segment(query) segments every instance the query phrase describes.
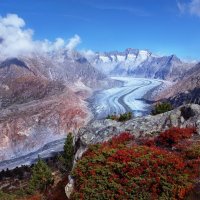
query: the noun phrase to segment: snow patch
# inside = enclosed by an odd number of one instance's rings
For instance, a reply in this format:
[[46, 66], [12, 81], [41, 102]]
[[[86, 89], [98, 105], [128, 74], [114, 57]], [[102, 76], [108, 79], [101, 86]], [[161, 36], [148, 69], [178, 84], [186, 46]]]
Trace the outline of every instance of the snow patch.
[[116, 56], [118, 61], [120, 62], [125, 61], [125, 56], [118, 55]]
[[130, 61], [128, 62], [133, 61], [136, 59], [136, 55], [134, 54], [128, 54], [127, 57], [127, 61]]
[[105, 63], [110, 62], [110, 61], [109, 57], [105, 56], [100, 56], [99, 58]]

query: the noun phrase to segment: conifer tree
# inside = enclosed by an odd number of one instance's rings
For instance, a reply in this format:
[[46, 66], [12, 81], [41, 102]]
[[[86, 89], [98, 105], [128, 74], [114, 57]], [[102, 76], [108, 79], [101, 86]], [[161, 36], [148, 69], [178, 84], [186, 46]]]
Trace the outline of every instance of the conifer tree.
[[41, 191], [45, 191], [49, 185], [51, 185], [53, 182], [52, 172], [51, 171], [47, 164], [42, 160], [39, 158], [37, 162], [34, 166], [32, 170], [32, 175], [30, 181], [30, 190], [33, 191], [39, 190]]
[[74, 155], [75, 151], [73, 143], [73, 138], [72, 133], [69, 133], [65, 141], [64, 147], [64, 151], [62, 155], [63, 156], [59, 156], [59, 160], [61, 164], [60, 168], [62, 169], [60, 170], [68, 173], [72, 170], [73, 165]]
[[70, 172], [73, 166], [74, 154], [75, 149], [74, 151], [73, 138], [72, 133], [69, 133], [65, 142], [64, 147], [64, 151], [63, 155], [65, 162], [65, 166], [67, 171]]

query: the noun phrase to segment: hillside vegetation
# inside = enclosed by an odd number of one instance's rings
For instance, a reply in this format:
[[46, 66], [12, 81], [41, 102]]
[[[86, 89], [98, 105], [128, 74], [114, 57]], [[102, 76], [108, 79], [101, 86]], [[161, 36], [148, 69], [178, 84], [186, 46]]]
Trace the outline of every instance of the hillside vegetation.
[[145, 138], [135, 140], [133, 136], [129, 133], [123, 133], [120, 135], [115, 137], [109, 141], [102, 144], [91, 145], [83, 157], [78, 163], [73, 171], [73, 175], [75, 179], [75, 190], [72, 196], [72, 200], [91, 200], [100, 199], [104, 200], [119, 199], [143, 199], [147, 200], [166, 199], [185, 199], [195, 185], [195, 181], [199, 174], [200, 154], [200, 143], [190, 144], [189, 140], [195, 133], [195, 129], [191, 128], [179, 129], [181, 128], [173, 128], [164, 132], [159, 136], [153, 139]]

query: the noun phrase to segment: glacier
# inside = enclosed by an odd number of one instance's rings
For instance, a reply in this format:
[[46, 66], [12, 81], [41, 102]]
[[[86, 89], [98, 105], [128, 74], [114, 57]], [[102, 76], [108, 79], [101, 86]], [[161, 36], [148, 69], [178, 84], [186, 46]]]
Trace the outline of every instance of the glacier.
[[91, 99], [92, 104], [91, 105], [95, 118], [96, 119], [102, 119], [111, 114], [120, 114], [131, 111], [135, 117], [140, 116], [141, 116], [148, 113], [150, 105], [142, 99], [145, 94], [149, 91], [158, 86], [165, 83], [166, 81], [161, 80], [157, 79], [135, 78], [129, 77], [110, 77], [114, 80], [117, 80], [123, 82], [123, 86], [121, 87], [116, 87], [109, 89], [100, 91], [95, 94]]

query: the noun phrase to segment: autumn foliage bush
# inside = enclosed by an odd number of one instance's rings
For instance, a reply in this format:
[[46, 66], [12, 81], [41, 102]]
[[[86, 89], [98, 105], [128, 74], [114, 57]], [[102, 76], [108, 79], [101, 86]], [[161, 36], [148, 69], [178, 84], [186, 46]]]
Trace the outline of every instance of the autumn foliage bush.
[[22, 198], [24, 199], [18, 199], [21, 200], [40, 200], [45, 199], [41, 196], [43, 195], [37, 194], [35, 195], [34, 195], [30, 197], [24, 198], [26, 199]]
[[[75, 190], [72, 195], [72, 199], [77, 200], [93, 200], [100, 199], [98, 200], [143, 199], [149, 200], [164, 199], [175, 199], [179, 200], [183, 199], [193, 186], [193, 181], [198, 174], [199, 173], [192, 173], [195, 171], [188, 164], [185, 159], [178, 154], [171, 151], [168, 151], [154, 145], [147, 146], [135, 144], [133, 141], [134, 139], [132, 135], [128, 133], [122, 133], [122, 134], [105, 143], [90, 146], [87, 152], [83, 156], [83, 157], [77, 164], [73, 171], [72, 175], [75, 179]], [[173, 143], [167, 141], [167, 145], [172, 145], [181, 139], [179, 135], [177, 139], [173, 137]], [[184, 135], [183, 138], [187, 138], [193, 132], [183, 130]], [[158, 139], [166, 145], [163, 140], [165, 135], [169, 136], [168, 132]]]
[[185, 148], [182, 150], [184, 153], [185, 158], [188, 159], [200, 159], [200, 141], [195, 143], [193, 144], [192, 144], [186, 148]]
[[191, 138], [191, 136], [197, 131], [193, 128], [180, 128], [174, 127], [170, 129], [165, 131], [158, 136], [155, 141], [158, 146], [161, 146], [171, 148], [176, 145], [181, 141], [185, 139]]
[[108, 142], [104, 142], [102, 145], [102, 146], [106, 146], [104, 145], [111, 147], [117, 147], [126, 145], [126, 144], [135, 139], [135, 137], [128, 132], [122, 132], [124, 133], [119, 134], [121, 135], [115, 136], [110, 140]]
[[190, 171], [192, 171], [193, 174], [198, 176], [199, 174], [200, 176], [200, 141], [196, 141], [194, 142], [183, 142], [175, 146], [175, 151], [178, 152], [180, 156], [184, 159], [186, 164]]

